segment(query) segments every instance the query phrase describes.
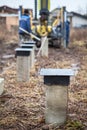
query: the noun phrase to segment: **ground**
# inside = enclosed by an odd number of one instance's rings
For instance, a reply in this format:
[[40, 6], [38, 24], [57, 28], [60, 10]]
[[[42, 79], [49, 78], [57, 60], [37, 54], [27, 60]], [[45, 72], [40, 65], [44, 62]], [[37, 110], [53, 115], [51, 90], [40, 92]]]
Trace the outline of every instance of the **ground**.
[[[87, 64], [87, 45], [82, 42], [74, 42], [70, 44], [70, 45], [67, 49], [61, 48], [49, 48], [49, 56], [48, 58], [39, 56], [40, 57], [36, 57], [35, 67], [31, 69], [30, 78], [29, 82], [22, 82], [22, 83], [17, 81], [16, 62], [15, 53], [14, 49], [18, 46], [17, 43], [4, 44], [3, 49], [0, 59], [1, 57], [0, 64], [0, 77], [3, 77], [5, 80], [4, 92], [0, 97], [0, 130], [87, 130]], [[54, 126], [53, 124], [49, 124], [49, 125], [45, 124], [44, 114], [45, 108], [45, 87], [43, 83], [43, 77], [39, 75], [38, 71], [39, 72], [41, 68], [73, 68], [79, 71], [77, 73], [74, 77], [71, 77], [70, 84], [68, 87], [68, 105], [67, 120], [65, 124], [60, 126]]]

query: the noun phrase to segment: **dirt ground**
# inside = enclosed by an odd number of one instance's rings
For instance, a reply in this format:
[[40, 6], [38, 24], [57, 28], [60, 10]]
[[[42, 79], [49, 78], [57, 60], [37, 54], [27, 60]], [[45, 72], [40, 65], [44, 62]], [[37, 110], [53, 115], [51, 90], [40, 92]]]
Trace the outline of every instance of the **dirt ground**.
[[[34, 68], [31, 69], [30, 78], [29, 82], [24, 82], [22, 83], [17, 81], [16, 62], [15, 53], [14, 49], [18, 46], [17, 43], [7, 44], [6, 45], [2, 43], [1, 53], [0, 62], [0, 77], [2, 77], [5, 79], [5, 83], [4, 92], [0, 97], [0, 130], [87, 130], [87, 45], [82, 42], [74, 42], [70, 44], [70, 45], [67, 49], [61, 48], [49, 48], [49, 56], [48, 58], [39, 56], [36, 60]], [[45, 124], [44, 114], [45, 108], [45, 87], [43, 83], [43, 77], [39, 75], [38, 71], [39, 72], [41, 68], [71, 68], [73, 67], [77, 67], [74, 69], [78, 70], [77, 74], [72, 79], [71, 77], [71, 82], [69, 86], [68, 87], [68, 107], [67, 120], [65, 124], [60, 126], [54, 126], [53, 124], [49, 124], [49, 125]]]

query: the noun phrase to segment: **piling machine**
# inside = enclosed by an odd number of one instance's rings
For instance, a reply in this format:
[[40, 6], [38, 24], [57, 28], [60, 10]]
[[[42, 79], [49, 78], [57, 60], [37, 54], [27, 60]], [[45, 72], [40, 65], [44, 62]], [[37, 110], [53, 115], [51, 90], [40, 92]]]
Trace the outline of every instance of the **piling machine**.
[[[49, 45], [56, 46], [62, 46], [66, 48], [68, 44], [67, 41], [67, 34], [66, 30], [67, 26], [66, 21], [67, 23], [67, 14], [66, 7], [57, 8], [56, 11], [52, 12], [50, 12], [50, 0], [34, 0], [35, 6], [35, 19], [34, 17], [32, 21], [32, 17], [31, 19], [31, 27], [33, 34], [34, 34], [38, 37], [40, 38], [43, 37], [47, 36], [49, 43]], [[34, 39], [36, 42], [37, 46], [40, 46], [41, 45], [41, 41], [38, 41], [40, 40], [34, 38]], [[37, 10], [39, 10], [39, 16], [40, 16], [38, 19], [37, 14]], [[37, 21], [37, 24], [32, 24], [32, 23], [36, 23], [34, 21]], [[68, 38], [69, 40], [69, 37]]]
[[37, 20], [37, 16], [38, 4], [39, 6], [39, 13], [40, 17], [39, 20], [39, 24], [36, 28], [36, 34], [38, 37], [42, 37], [47, 36], [49, 41], [49, 44], [56, 46], [62, 46], [66, 48], [68, 46], [69, 38], [69, 23], [67, 19], [67, 14], [66, 7], [56, 8], [56, 10], [50, 12], [50, 5], [51, 3], [50, 2], [52, 1], [48, 0], [35, 0], [35, 17]]

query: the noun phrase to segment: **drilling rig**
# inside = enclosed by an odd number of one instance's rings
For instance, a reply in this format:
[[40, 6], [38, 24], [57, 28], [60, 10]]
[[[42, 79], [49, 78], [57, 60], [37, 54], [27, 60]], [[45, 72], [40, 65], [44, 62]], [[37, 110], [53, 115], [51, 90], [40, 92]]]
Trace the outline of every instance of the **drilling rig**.
[[[38, 37], [42, 37], [47, 36], [49, 41], [49, 44], [54, 45], [55, 47], [55, 45], [60, 47], [61, 46], [65, 47], [65, 49], [68, 45], [67, 41], [68, 42], [67, 38], [68, 40], [69, 38], [70, 37], [66, 35], [69, 35], [69, 22], [66, 21], [68, 21], [67, 18], [67, 14], [66, 7], [57, 8], [56, 11], [52, 12], [50, 12], [50, 8], [51, 2], [50, 0], [35, 0], [35, 17], [37, 20], [37, 16], [38, 4], [39, 6], [39, 13], [40, 17], [39, 20], [39, 24], [36, 28], [36, 34]], [[53, 16], [52, 14], [53, 12]], [[68, 27], [68, 31], [67, 29]]]
[[[54, 12], [50, 12], [50, 0], [34, 0], [35, 6], [35, 18], [33, 20], [31, 19], [31, 27], [33, 34], [34, 34], [38, 37], [40, 38], [45, 37], [47, 37], [50, 45], [55, 46], [55, 45], [59, 47], [62, 46], [66, 48], [68, 44], [67, 41], [67, 34], [66, 30], [67, 26], [66, 21], [67, 23], [67, 14], [66, 7], [57, 8], [56, 12], [54, 11], [56, 13], [52, 14]], [[40, 41], [37, 40], [37, 39], [33, 39], [38, 43], [37, 46], [41, 44]], [[41, 17], [37, 18], [37, 10], [39, 10], [39, 16]], [[32, 23], [35, 21], [38, 21], [36, 22], [38, 23], [33, 25]], [[23, 9], [21, 8], [20, 8], [21, 10]], [[22, 11], [21, 12], [22, 14]]]

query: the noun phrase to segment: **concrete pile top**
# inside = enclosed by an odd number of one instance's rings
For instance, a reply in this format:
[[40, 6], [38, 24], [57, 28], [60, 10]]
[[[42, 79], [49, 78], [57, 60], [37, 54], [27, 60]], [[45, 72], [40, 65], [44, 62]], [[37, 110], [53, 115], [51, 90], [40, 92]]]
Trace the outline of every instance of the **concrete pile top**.
[[23, 47], [22, 46], [30, 47], [34, 47], [36, 45], [32, 44], [22, 44], [19, 46]]
[[0, 82], [4, 81], [4, 78], [0, 78]]
[[32, 48], [16, 48], [15, 51], [32, 51]]
[[46, 69], [42, 68], [40, 72], [40, 75], [49, 76], [71, 76], [75, 75], [75, 72], [71, 69], [50, 69], [52, 68]]
[[26, 41], [23, 43], [28, 44], [35, 44], [37, 42], [33, 41]]

